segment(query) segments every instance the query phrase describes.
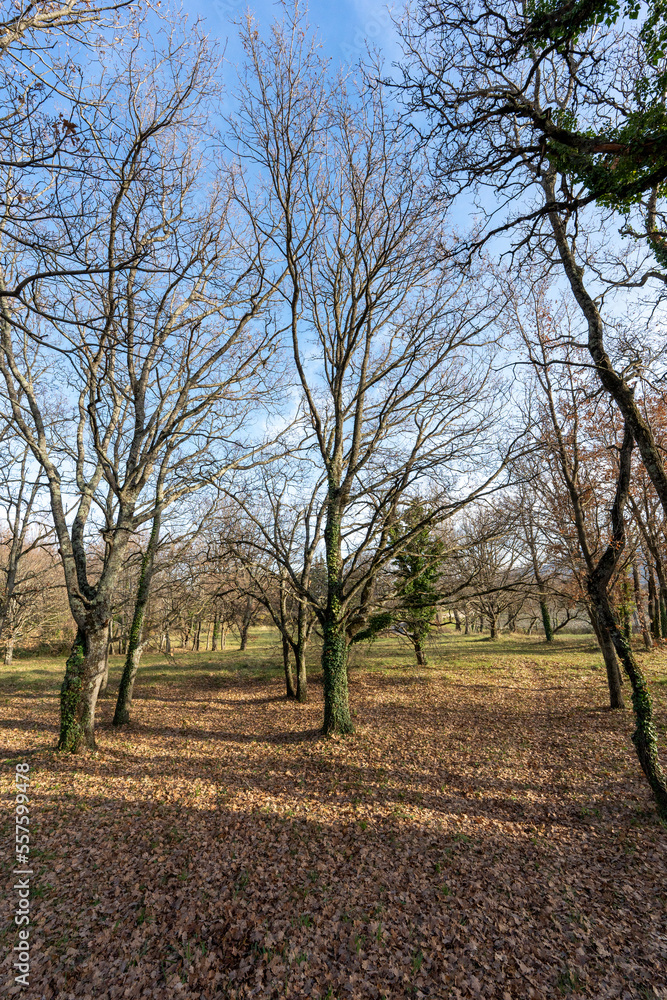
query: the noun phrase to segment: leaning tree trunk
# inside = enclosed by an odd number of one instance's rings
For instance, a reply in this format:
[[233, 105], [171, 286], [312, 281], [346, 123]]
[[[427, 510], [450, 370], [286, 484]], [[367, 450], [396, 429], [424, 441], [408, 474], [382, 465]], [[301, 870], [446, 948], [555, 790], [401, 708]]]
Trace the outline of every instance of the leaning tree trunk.
[[619, 472], [615, 497], [611, 512], [612, 528], [612, 537], [602, 557], [587, 580], [589, 594], [598, 611], [600, 623], [609, 633], [632, 687], [632, 700], [636, 726], [632, 738], [641, 767], [653, 792], [660, 815], [667, 818], [667, 781], [659, 763], [657, 736], [653, 719], [652, 702], [645, 678], [617, 621], [608, 594], [609, 581], [625, 545], [625, 533], [624, 510], [629, 490], [633, 439], [629, 424], [626, 420], [623, 444], [619, 457]]
[[94, 728], [95, 710], [100, 687], [104, 677], [108, 631], [108, 621], [99, 622], [99, 612], [93, 621], [79, 628], [66, 664], [65, 675], [61, 689], [61, 723], [58, 750], [77, 752], [84, 747], [95, 749]]
[[[602, 623], [606, 626], [632, 687], [632, 701], [636, 726], [632, 738], [641, 767], [653, 792], [660, 815], [667, 818], [667, 781], [659, 763], [657, 735], [653, 718], [652, 701], [644, 675], [614, 615], [605, 587], [600, 587], [597, 595]], [[596, 589], [596, 582], [594, 578], [589, 586]]]
[[326, 551], [327, 581], [327, 603], [322, 622], [323, 633], [322, 660], [324, 699], [324, 718], [322, 732], [327, 735], [352, 733], [354, 729], [350, 713], [347, 668], [348, 643], [345, 624], [342, 618], [342, 564], [341, 541], [341, 511], [333, 497], [329, 504], [324, 535]]
[[[556, 245], [572, 292], [586, 321], [588, 329], [588, 349], [598, 377], [607, 394], [614, 399], [640, 451], [643, 464], [660, 500], [664, 514], [667, 518], [667, 473], [660, 449], [635, 397], [634, 387], [628, 383], [624, 377], [615, 370], [604, 345], [604, 323], [595, 300], [589, 294], [583, 281], [584, 268], [579, 266], [562, 219], [558, 212], [551, 211], [549, 217]], [[556, 172], [552, 169], [544, 182], [544, 189], [549, 203], [554, 204], [557, 200], [555, 188]]]
[[134, 685], [140, 664], [142, 648], [141, 642], [146, 608], [149, 596], [154, 564], [154, 559], [159, 537], [161, 518], [161, 511], [157, 511], [154, 517], [151, 532], [141, 564], [139, 580], [125, 663], [118, 693], [113, 725], [118, 726], [129, 723]]

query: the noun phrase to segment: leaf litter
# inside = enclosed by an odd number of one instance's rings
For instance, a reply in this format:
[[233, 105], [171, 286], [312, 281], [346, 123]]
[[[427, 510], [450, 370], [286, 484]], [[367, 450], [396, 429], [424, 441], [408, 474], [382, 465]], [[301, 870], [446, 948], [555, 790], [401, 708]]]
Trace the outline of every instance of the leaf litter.
[[[601, 674], [575, 674], [553, 662], [547, 673], [525, 657], [491, 658], [486, 669], [459, 673], [353, 670], [350, 694], [358, 726], [355, 736], [324, 740], [317, 735], [323, 705], [315, 683], [309, 705], [286, 703], [279, 680], [234, 678], [192, 682], [137, 690], [131, 725], [116, 733], [111, 726], [113, 699], [103, 700], [97, 753], [71, 757], [53, 753], [58, 699], [16, 695], [0, 708], [9, 748], [31, 762], [31, 986], [14, 986], [11, 951], [14, 940], [10, 815], [5, 823], [5, 995], [46, 1000], [140, 998], [199, 1000], [258, 998], [497, 998], [501, 1000], [579, 996], [599, 998], [667, 998], [667, 830], [658, 820], [632, 750], [630, 712], [605, 712]], [[664, 748], [665, 687], [654, 685]], [[11, 757], [2, 776], [11, 795]], [[664, 653], [652, 659], [664, 673]]]

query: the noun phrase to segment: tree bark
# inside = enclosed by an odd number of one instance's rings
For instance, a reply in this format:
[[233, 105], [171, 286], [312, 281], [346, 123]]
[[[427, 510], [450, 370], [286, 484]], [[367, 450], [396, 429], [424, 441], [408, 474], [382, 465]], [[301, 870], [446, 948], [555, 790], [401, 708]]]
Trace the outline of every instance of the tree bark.
[[104, 672], [100, 688], [100, 695], [107, 691], [109, 676], [109, 660], [111, 643], [112, 629], [112, 624], [110, 621], [107, 636], [107, 643], [105, 655]]
[[307, 684], [307, 678], [306, 655], [305, 643], [297, 643], [296, 656], [296, 665], [297, 687], [296, 699], [300, 703], [306, 703], [308, 699]]
[[610, 709], [623, 709], [625, 705], [622, 690], [622, 678], [615, 648], [608, 631], [601, 618], [599, 605], [595, 602], [591, 611], [591, 621], [596, 634], [605, 665], [610, 701]]
[[539, 602], [545, 636], [545, 641], [549, 643], [553, 642], [554, 636], [553, 628], [549, 611], [546, 601], [542, 596]]
[[308, 699], [307, 684], [306, 651], [309, 635], [309, 630], [307, 626], [307, 613], [305, 601], [300, 600], [299, 607], [297, 614], [297, 640], [294, 648], [297, 684], [297, 691], [296, 695], [298, 703], [306, 703]]
[[149, 596], [154, 564], [154, 559], [158, 544], [161, 520], [161, 512], [159, 508], [154, 517], [151, 532], [141, 564], [137, 593], [124, 668], [120, 683], [113, 723], [114, 727], [129, 723], [133, 692], [135, 682], [140, 663], [142, 648], [141, 644], [145, 612]]
[[290, 663], [290, 645], [286, 636], [282, 634], [282, 646], [283, 660], [286, 688], [286, 695], [288, 699], [295, 700], [297, 695]]
[[606, 586], [600, 586], [595, 574], [589, 585], [591, 594], [595, 593], [600, 611], [601, 622], [605, 625], [612, 639], [616, 651], [630, 680], [632, 691], [632, 700], [636, 726], [632, 738], [640, 764], [654, 795], [659, 814], [667, 819], [667, 782], [659, 761], [657, 735], [653, 718], [652, 701], [644, 675], [631, 650], [615, 618], [606, 590]]
[[66, 666], [65, 675], [61, 689], [61, 724], [58, 749], [76, 753], [83, 748], [95, 749], [94, 728], [95, 708], [104, 673], [108, 631], [108, 622], [93, 622], [86, 628], [79, 627]]
[[212, 637], [211, 644], [211, 648], [212, 652], [216, 652], [218, 648], [218, 644], [220, 625], [220, 619], [218, 613], [214, 616]]
[[324, 720], [322, 730], [325, 735], [354, 733], [349, 706], [349, 695], [347, 669], [348, 644], [345, 623], [341, 620], [342, 602], [341, 512], [335, 497], [330, 497], [324, 534], [326, 553], [327, 577], [327, 604], [324, 612], [322, 658], [324, 697]]
[[354, 729], [350, 713], [347, 671], [347, 639], [345, 627], [332, 615], [330, 619], [326, 620], [323, 628], [324, 638], [322, 650], [322, 664], [324, 679], [324, 714], [323, 733], [327, 735], [353, 733]]
[[608, 594], [608, 585], [614, 568], [625, 545], [624, 509], [629, 490], [633, 439], [629, 422], [626, 421], [624, 439], [619, 459], [619, 473], [616, 492], [612, 509], [612, 538], [605, 552], [587, 581], [589, 594], [597, 608], [601, 625], [606, 627], [619, 657], [630, 680], [632, 691], [632, 700], [636, 726], [632, 737], [640, 764], [654, 795], [659, 814], [667, 819], [667, 783], [659, 762], [657, 736], [653, 719], [652, 702], [645, 678], [617, 621]]
[[427, 662], [424, 649], [422, 640], [419, 638], [415, 638], [413, 642], [417, 663], [420, 666], [427, 666]]

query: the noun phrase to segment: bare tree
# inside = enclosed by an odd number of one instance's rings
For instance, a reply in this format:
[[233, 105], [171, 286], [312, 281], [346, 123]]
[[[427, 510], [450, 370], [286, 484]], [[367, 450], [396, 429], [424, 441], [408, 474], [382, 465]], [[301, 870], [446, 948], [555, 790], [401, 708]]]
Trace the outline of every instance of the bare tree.
[[37, 52], [42, 56], [53, 46], [53, 35], [61, 34], [81, 40], [88, 28], [92, 26], [98, 29], [104, 26], [113, 24], [119, 12], [131, 5], [132, 0], [122, 0], [107, 4], [93, 4], [86, 0], [67, 0], [60, 2], [20, 0], [15, 2], [0, 23], [0, 55], [19, 47], [24, 51]]
[[[530, 319], [526, 323], [519, 307], [515, 313], [517, 327], [520, 331], [525, 356], [532, 368], [537, 393], [532, 403], [535, 410], [535, 427], [543, 459], [547, 464], [552, 482], [559, 483], [566, 494], [555, 499], [556, 507], [565, 505], [566, 517], [559, 520], [562, 537], [573, 534], [584, 569], [583, 589], [591, 598], [591, 618], [606, 664], [611, 708], [623, 708], [620, 672], [610, 637], [602, 621], [599, 601], [590, 594], [590, 582], [600, 559], [605, 553], [609, 528], [605, 507], [604, 473], [607, 460], [604, 447], [592, 439], [591, 424], [604, 421], [601, 404], [596, 401], [589, 384], [576, 365], [581, 353], [563, 343], [567, 338], [566, 316], [552, 315], [546, 286], [536, 286], [529, 297]], [[618, 559], [610, 568], [609, 580], [619, 564]], [[616, 431], [611, 420], [612, 437]]]
[[[0, 363], [13, 424], [44, 471], [77, 635], [67, 666], [61, 694], [60, 749], [94, 746], [94, 704], [102, 681], [116, 585], [132, 535], [163, 509], [216, 477], [252, 450], [242, 429], [245, 413], [265, 388], [272, 348], [270, 332], [254, 324], [271, 291], [257, 262], [258, 235], [233, 216], [230, 182], [214, 173], [201, 145], [208, 98], [215, 93], [213, 66], [204, 43], [195, 36], [185, 44], [167, 40], [167, 49], [146, 61], [137, 49], [121, 73], [99, 83], [115, 122], [114, 145], [103, 132], [95, 152], [100, 177], [87, 213], [96, 212], [96, 225], [77, 252], [88, 268], [68, 282], [60, 272], [52, 282], [43, 277], [27, 308], [3, 298]], [[50, 358], [49, 377], [62, 385], [63, 423], [51, 428], [44, 417], [45, 378], [38, 379], [26, 343], [40, 344], [40, 364]], [[98, 573], [91, 577], [86, 544], [100, 531], [105, 547]], [[16, 247], [14, 271], [2, 277], [6, 289], [27, 251]], [[75, 516], [69, 522], [64, 508], [67, 496], [75, 496]], [[100, 273], [96, 263], [103, 258], [108, 262]]]
[[471, 612], [479, 617], [481, 632], [486, 622], [491, 639], [496, 639], [502, 627], [502, 616], [506, 615], [507, 628], [513, 625], [533, 592], [531, 567], [512, 501], [512, 494], [508, 491], [475, 506], [457, 524], [455, 533], [456, 547], [452, 546], [453, 559], [449, 582], [445, 576], [445, 595], [449, 606], [463, 598], [468, 616]]
[[35, 585], [43, 567], [38, 567], [31, 555], [48, 544], [53, 535], [53, 529], [42, 506], [45, 483], [40, 466], [35, 463], [29, 448], [21, 439], [14, 436], [7, 427], [0, 441], [0, 545], [2, 549], [2, 583], [0, 587], [0, 637], [7, 633], [5, 663], [11, 663], [13, 645], [20, 606], [31, 599]]
[[[237, 485], [229, 495], [232, 510], [240, 508], [241, 517], [228, 519], [222, 538], [223, 547], [246, 572], [246, 587], [264, 606], [282, 638], [287, 696], [303, 703], [307, 701], [306, 651], [315, 621], [314, 607], [311, 601], [313, 566], [322, 543], [325, 512], [321, 494], [322, 482], [304, 482], [304, 463], [288, 459], [261, 470], [242, 489]], [[291, 676], [290, 650], [294, 658], [296, 677]]]
[[[274, 245], [278, 269], [288, 269], [282, 286], [287, 340], [306, 418], [306, 432], [300, 445], [313, 467], [311, 496], [321, 481], [313, 516], [322, 516], [327, 589], [323, 601], [302, 590], [297, 574], [287, 567], [293, 586], [315, 607], [323, 637], [324, 733], [351, 732], [346, 665], [348, 641], [363, 625], [372, 606], [374, 576], [424, 525], [416, 524], [397, 539], [390, 534], [408, 492], [439, 493], [442, 501], [429, 507], [427, 522], [451, 516], [485, 488], [501, 466], [486, 435], [492, 421], [492, 397], [501, 395], [489, 379], [489, 357], [484, 345], [494, 338], [493, 315], [482, 282], [444, 272], [433, 264], [434, 252], [442, 238], [443, 218], [418, 155], [392, 121], [383, 87], [367, 88], [330, 75], [298, 10], [263, 40], [251, 18], [242, 33], [247, 55], [238, 117], [232, 124], [238, 151], [260, 169], [266, 185], [265, 203], [256, 218]], [[474, 487], [464, 487], [465, 469], [477, 476]]]
[[[646, 37], [626, 23], [612, 28], [589, 24], [575, 38], [562, 34], [558, 42], [537, 43], [532, 9], [510, 0], [496, 4], [481, 0], [422, 0], [402, 28], [406, 51], [402, 86], [410, 108], [420, 116], [416, 125], [432, 144], [434, 169], [442, 186], [450, 192], [490, 188], [496, 197], [487, 210], [487, 222], [465, 249], [478, 248], [495, 234], [514, 232], [513, 260], [524, 252], [546, 258], [546, 268], [560, 266], [587, 327], [586, 347], [600, 384], [617, 405], [630, 428], [663, 509], [667, 514], [667, 469], [653, 429], [635, 395], [636, 384], [655, 363], [661, 371], [662, 337], [654, 349], [648, 336], [632, 336], [610, 347], [610, 331], [602, 313], [600, 293], [611, 288], [638, 288], [657, 283], [659, 298], [665, 287], [663, 168], [655, 148], [648, 156], [645, 136], [638, 142], [637, 121], [647, 113], [636, 82], [647, 75]], [[619, 250], [608, 274], [609, 248], [617, 238], [615, 208], [624, 215], [623, 234], [630, 239], [634, 255]], [[589, 233], [600, 225], [608, 227], [598, 255], [591, 253]], [[655, 114], [663, 114], [663, 97], [655, 105]], [[602, 130], [591, 135], [591, 119]]]

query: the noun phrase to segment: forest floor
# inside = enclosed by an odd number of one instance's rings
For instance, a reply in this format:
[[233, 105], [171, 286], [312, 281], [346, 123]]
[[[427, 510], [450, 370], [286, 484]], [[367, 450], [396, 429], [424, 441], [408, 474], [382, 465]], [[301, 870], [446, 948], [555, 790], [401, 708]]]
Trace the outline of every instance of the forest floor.
[[[307, 706], [285, 701], [275, 634], [257, 629], [248, 652], [176, 654], [177, 665], [149, 655], [137, 686], [132, 723], [118, 733], [110, 726], [121, 660], [113, 659], [110, 694], [101, 701], [97, 752], [68, 757], [54, 752], [62, 660], [25, 660], [0, 670], [0, 721], [7, 755], [2, 768], [5, 917], [1, 926], [7, 996], [60, 1000], [267, 998], [499, 998], [667, 998], [667, 829], [658, 820], [633, 751], [631, 711], [607, 711], [604, 671], [590, 637], [559, 636], [551, 649], [532, 637], [505, 637], [493, 643], [478, 636], [442, 638], [427, 669], [413, 667], [407, 650], [386, 640], [354, 652], [350, 676], [357, 734], [343, 739], [321, 739], [322, 690], [314, 668]], [[13, 782], [16, 761], [30, 762], [31, 884], [30, 986], [13, 986], [14, 909]], [[654, 694], [662, 752], [667, 728], [667, 651], [641, 655]]]

